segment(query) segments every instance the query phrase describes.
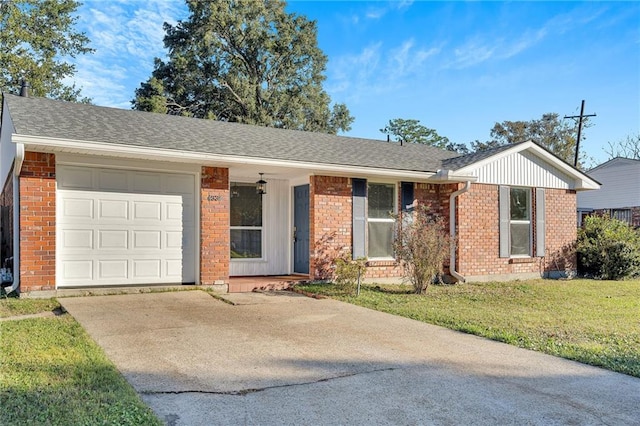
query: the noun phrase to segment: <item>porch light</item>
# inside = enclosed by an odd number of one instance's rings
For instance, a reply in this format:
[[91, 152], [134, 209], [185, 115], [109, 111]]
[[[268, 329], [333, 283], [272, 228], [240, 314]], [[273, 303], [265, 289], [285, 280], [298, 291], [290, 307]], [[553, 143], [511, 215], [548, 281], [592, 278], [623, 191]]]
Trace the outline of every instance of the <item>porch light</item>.
[[263, 179], [263, 174], [265, 173], [259, 173], [261, 179], [256, 182], [256, 190], [257, 194], [262, 195], [266, 194], [266, 186], [267, 182]]
[[237, 185], [234, 181], [232, 188], [231, 189], [231, 198], [237, 198], [241, 195], [240, 194], [238, 190]]

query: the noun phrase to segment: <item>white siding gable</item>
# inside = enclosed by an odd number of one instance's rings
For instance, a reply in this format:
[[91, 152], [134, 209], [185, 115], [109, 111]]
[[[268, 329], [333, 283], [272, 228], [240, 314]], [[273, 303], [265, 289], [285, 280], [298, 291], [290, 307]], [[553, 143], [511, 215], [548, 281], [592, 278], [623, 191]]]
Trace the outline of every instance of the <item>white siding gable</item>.
[[586, 192], [578, 194], [578, 207], [589, 209], [622, 208], [640, 206], [640, 160], [632, 160], [617, 158], [600, 166], [588, 173], [594, 179], [600, 182], [602, 185], [600, 190]]
[[553, 165], [529, 151], [522, 150], [505, 156], [498, 156], [495, 160], [487, 162], [480, 162], [476, 168], [472, 166], [466, 169], [467, 174], [477, 177], [477, 183], [515, 186], [538, 187], [564, 189], [575, 189], [575, 179], [564, 173]]

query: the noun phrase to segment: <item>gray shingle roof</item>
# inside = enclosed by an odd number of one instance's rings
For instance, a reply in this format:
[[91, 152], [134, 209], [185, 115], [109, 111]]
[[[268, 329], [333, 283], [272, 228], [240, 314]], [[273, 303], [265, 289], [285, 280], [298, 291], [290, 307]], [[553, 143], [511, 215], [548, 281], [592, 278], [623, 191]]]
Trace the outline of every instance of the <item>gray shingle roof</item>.
[[482, 151], [479, 151], [469, 154], [443, 160], [442, 165], [444, 169], [457, 170], [464, 167], [490, 157], [503, 151], [513, 147], [515, 145], [509, 144]]
[[408, 171], [433, 172], [442, 168], [442, 162], [459, 154], [424, 145], [389, 143], [382, 141], [249, 125], [191, 118], [57, 101], [43, 98], [23, 97], [4, 94], [17, 134], [25, 135], [151, 148], [156, 148], [197, 153], [240, 156], [278, 160], [308, 162], [337, 165], [368, 167]]

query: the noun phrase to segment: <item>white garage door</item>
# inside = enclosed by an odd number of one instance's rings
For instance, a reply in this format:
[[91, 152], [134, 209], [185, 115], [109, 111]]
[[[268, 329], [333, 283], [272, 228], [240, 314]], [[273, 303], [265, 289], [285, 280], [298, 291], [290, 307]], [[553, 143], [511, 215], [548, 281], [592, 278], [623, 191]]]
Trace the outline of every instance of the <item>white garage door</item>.
[[57, 286], [69, 287], [136, 284], [173, 283], [195, 283], [195, 214], [194, 209], [195, 175], [67, 166], [57, 166]]

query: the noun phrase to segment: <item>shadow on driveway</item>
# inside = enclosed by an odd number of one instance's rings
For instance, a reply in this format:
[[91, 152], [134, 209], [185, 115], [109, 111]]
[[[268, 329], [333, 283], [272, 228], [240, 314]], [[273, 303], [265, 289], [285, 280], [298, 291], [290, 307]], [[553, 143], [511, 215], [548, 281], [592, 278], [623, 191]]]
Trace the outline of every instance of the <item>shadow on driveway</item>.
[[59, 299], [64, 308], [80, 322], [159, 417], [172, 425], [251, 424], [540, 424], [640, 424], [640, 379], [612, 372], [399, 317], [327, 299], [312, 299], [289, 293], [229, 295], [234, 305], [217, 300], [203, 291]]

